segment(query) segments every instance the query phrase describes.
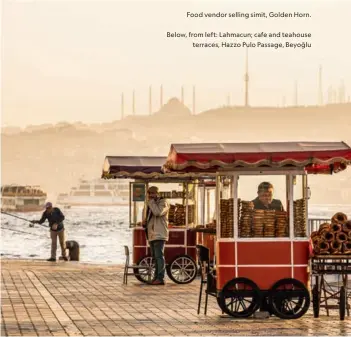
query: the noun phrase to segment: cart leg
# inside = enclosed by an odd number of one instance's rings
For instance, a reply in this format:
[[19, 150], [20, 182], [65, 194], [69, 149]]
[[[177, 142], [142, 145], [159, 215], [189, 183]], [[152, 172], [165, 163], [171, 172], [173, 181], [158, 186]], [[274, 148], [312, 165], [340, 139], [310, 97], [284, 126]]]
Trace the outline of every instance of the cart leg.
[[266, 293], [261, 292], [260, 305], [259, 311], [262, 312], [268, 312], [270, 316], [271, 314], [272, 316], [272, 311], [268, 302], [268, 297]]
[[315, 284], [313, 287], [312, 292], [313, 308], [314, 318], [318, 318], [319, 317], [320, 305], [321, 298], [320, 297], [321, 292], [320, 291], [319, 283], [320, 283], [319, 277], [317, 274], [315, 277]]
[[319, 293], [320, 299], [321, 297], [321, 293], [323, 290], [325, 306], [327, 314], [328, 317], [329, 315], [328, 299], [328, 295], [326, 289], [326, 283], [324, 277], [324, 275], [322, 275], [321, 278], [321, 287]]
[[347, 316], [350, 316], [350, 307], [348, 301], [348, 274], [343, 274], [343, 285], [345, 290], [345, 294], [346, 310]]
[[208, 299], [208, 294], [206, 290], [205, 301], [205, 309], [204, 314], [207, 315], [207, 311]]
[[346, 291], [344, 287], [345, 286], [341, 286], [340, 291], [339, 304], [339, 308], [340, 320], [344, 320], [345, 316], [346, 300]]
[[198, 312], [197, 312], [199, 315], [200, 311], [201, 302], [202, 296], [202, 292], [203, 286], [202, 279], [200, 285], [200, 290], [198, 304]]

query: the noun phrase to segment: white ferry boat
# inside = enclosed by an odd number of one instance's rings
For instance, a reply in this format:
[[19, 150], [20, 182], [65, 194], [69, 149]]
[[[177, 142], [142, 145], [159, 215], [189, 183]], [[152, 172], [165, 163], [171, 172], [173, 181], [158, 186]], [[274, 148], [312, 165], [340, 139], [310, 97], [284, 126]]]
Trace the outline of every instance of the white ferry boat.
[[47, 198], [47, 194], [38, 186], [29, 186], [13, 184], [11, 185], [5, 185], [1, 187], [1, 211], [24, 212], [28, 212], [43, 211], [45, 203]]
[[78, 186], [72, 187], [69, 193], [60, 193], [57, 198], [56, 205], [66, 208], [80, 206], [125, 206], [129, 205], [129, 181], [116, 179], [107, 180], [103, 179], [89, 180], [80, 179]]

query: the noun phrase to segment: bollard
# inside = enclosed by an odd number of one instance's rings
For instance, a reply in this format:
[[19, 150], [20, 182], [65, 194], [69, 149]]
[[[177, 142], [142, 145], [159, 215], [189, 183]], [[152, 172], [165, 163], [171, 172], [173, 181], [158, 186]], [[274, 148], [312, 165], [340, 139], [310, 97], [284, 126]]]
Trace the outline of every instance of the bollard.
[[66, 247], [69, 251], [69, 260], [72, 261], [79, 261], [80, 255], [80, 250], [78, 242], [74, 241], [66, 241]]

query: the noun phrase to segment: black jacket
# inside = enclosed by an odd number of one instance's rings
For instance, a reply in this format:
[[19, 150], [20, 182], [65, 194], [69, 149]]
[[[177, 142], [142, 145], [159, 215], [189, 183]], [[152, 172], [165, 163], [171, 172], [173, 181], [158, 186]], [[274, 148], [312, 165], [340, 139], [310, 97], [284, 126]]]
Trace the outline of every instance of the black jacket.
[[63, 214], [59, 208], [55, 207], [54, 207], [51, 214], [48, 214], [47, 211], [44, 211], [41, 218], [38, 222], [39, 224], [43, 224], [46, 220], [48, 220], [50, 228], [50, 229], [54, 231], [51, 227], [55, 224], [59, 225], [58, 226], [56, 232], [60, 231], [64, 229], [63, 221], [65, 218]]

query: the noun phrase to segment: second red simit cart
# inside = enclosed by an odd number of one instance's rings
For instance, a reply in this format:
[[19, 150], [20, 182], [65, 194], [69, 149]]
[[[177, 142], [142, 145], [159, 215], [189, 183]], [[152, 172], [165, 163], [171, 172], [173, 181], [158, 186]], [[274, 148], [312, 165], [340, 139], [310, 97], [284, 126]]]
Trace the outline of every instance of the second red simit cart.
[[[205, 207], [209, 216], [211, 210], [208, 206], [215, 179], [215, 174], [193, 173], [170, 173], [166, 174], [161, 171], [167, 157], [142, 157], [106, 156], [104, 164], [102, 178], [130, 179], [130, 187], [129, 220], [133, 238], [133, 263], [138, 265], [154, 267], [149, 245], [146, 239], [145, 231], [140, 224], [145, 215], [147, 198], [147, 190], [152, 184], [160, 188], [160, 196], [169, 201], [170, 207], [168, 216], [169, 226], [169, 239], [165, 247], [166, 270], [169, 277], [173, 282], [180, 284], [186, 284], [191, 282], [196, 278], [198, 270], [196, 260], [196, 245], [201, 237], [193, 230], [199, 223], [203, 224], [206, 218]], [[135, 277], [142, 282], [148, 282], [148, 274], [135, 270]], [[211, 236], [201, 235], [202, 242], [210, 241]]]
[[[351, 148], [343, 142], [274, 142], [264, 143], [172, 144], [164, 169], [165, 173], [191, 173], [211, 172], [216, 174], [216, 197], [217, 231], [215, 277], [215, 292], [221, 308], [225, 313], [235, 317], [249, 317], [259, 309], [268, 311], [283, 319], [295, 319], [304, 315], [310, 307], [309, 278], [308, 265], [309, 261], [308, 201], [309, 197], [308, 174], [334, 174], [344, 170], [351, 162]], [[275, 200], [270, 207], [259, 207], [267, 195]], [[270, 186], [264, 195], [260, 186]]]

